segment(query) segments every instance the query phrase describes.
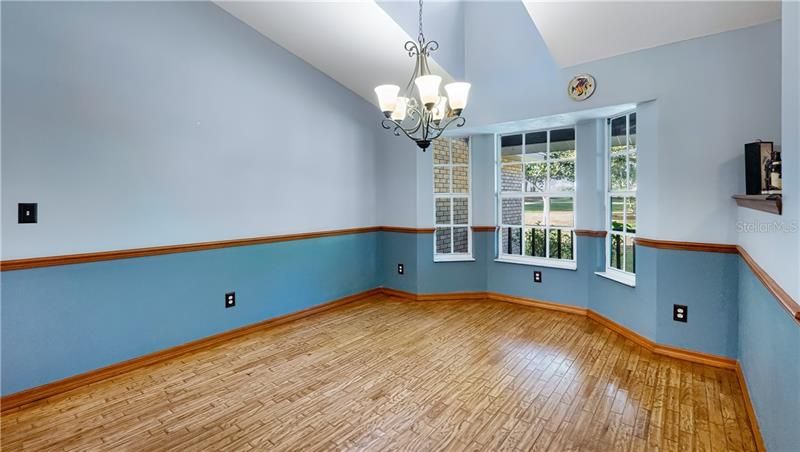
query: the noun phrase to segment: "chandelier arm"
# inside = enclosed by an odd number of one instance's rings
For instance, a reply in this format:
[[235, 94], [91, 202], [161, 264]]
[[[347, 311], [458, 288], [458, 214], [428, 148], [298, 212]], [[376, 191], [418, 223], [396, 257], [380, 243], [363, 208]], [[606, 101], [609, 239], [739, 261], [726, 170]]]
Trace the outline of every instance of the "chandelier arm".
[[411, 118], [415, 120], [415, 124], [411, 127], [405, 128], [409, 134], [413, 134], [420, 130], [423, 124], [423, 113], [419, 111], [416, 107], [410, 107], [407, 114]]
[[434, 40], [424, 43], [424, 44], [421, 49], [421, 53], [425, 55], [426, 57], [431, 55], [429, 54], [434, 51], [438, 50], [439, 46], [438, 42]]
[[405, 43], [404, 48], [408, 53], [409, 57], [415, 57], [419, 52], [419, 48], [416, 42], [410, 40]]
[[440, 137], [447, 128], [455, 123], [456, 128], [463, 127], [466, 121], [464, 117], [456, 117], [446, 122], [444, 126], [440, 128], [433, 128], [436, 132], [430, 139], [430, 142]]
[[411, 98], [412, 96], [414, 85], [415, 80], [418, 75], [422, 75], [421, 72], [420, 60], [423, 58], [423, 55], [419, 53], [419, 50], [416, 45], [412, 41], [408, 41], [406, 44], [412, 43], [416, 52], [414, 56], [415, 64], [414, 68], [408, 83], [406, 87], [406, 97]]
[[419, 141], [407, 132], [397, 121], [389, 119], [384, 119], [381, 123], [383, 128], [388, 130], [392, 130], [395, 136], [400, 136], [400, 131], [406, 136], [413, 141]]

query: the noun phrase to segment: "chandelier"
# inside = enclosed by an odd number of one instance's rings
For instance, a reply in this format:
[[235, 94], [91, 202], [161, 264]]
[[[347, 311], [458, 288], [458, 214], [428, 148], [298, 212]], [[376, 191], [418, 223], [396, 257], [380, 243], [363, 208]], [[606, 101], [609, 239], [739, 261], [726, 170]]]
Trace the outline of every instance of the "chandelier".
[[[462, 127], [466, 121], [461, 114], [466, 105], [471, 83], [456, 82], [445, 85], [446, 96], [440, 96], [441, 77], [430, 73], [428, 58], [432, 52], [438, 50], [439, 44], [435, 41], [426, 41], [423, 31], [422, 16], [423, 1], [419, 0], [419, 31], [417, 42], [407, 41], [404, 46], [409, 56], [415, 60], [414, 70], [404, 91], [401, 95], [399, 86], [390, 84], [377, 86], [375, 90], [378, 97], [379, 106], [385, 117], [381, 123], [383, 129], [392, 130], [395, 136], [400, 136], [401, 132], [416, 143], [423, 151], [450, 126]], [[419, 97], [413, 97], [415, 85]]]

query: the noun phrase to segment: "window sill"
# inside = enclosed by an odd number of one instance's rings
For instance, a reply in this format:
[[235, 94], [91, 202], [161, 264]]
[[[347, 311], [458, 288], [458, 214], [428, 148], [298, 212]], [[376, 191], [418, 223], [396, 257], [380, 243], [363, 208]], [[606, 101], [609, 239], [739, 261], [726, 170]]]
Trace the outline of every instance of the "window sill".
[[434, 255], [433, 261], [436, 263], [457, 262], [474, 262], [475, 258], [470, 255]]
[[616, 282], [630, 287], [636, 287], [636, 280], [635, 276], [626, 275], [613, 272], [595, 272], [596, 275]]
[[545, 267], [569, 270], [577, 270], [577, 263], [574, 261], [569, 261], [540, 258], [522, 258], [507, 256], [495, 258], [494, 262], [534, 266]]

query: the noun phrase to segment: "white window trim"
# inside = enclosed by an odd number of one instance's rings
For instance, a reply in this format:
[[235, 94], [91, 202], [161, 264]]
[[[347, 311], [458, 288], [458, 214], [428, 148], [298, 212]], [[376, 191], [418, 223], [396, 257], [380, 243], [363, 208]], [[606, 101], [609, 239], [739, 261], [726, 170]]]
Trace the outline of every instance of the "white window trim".
[[[432, 212], [434, 228], [433, 239], [433, 261], [442, 263], [449, 262], [468, 262], [475, 261], [473, 254], [472, 210], [473, 206], [472, 192], [473, 188], [472, 173], [472, 139], [466, 138], [468, 142], [467, 148], [468, 162], [466, 165], [462, 164], [454, 164], [452, 160], [452, 142], [450, 138], [444, 138], [448, 140], [449, 158], [449, 164], [439, 164], [435, 163], [435, 158], [432, 151], [431, 157], [433, 161], [433, 207]], [[436, 247], [436, 229], [439, 227], [450, 227], [451, 229], [457, 227], [467, 227], [468, 253], [453, 253], [454, 236], [451, 231], [451, 253], [438, 253]], [[455, 198], [462, 198], [467, 197], [468, 213], [467, 225], [459, 224], [457, 225], [452, 223], [453, 217], [453, 205], [452, 200]], [[467, 167], [468, 189], [467, 193], [453, 193], [453, 167]], [[436, 200], [439, 198], [447, 198], [451, 200], [450, 219], [452, 224], [446, 225], [436, 223]], [[450, 171], [450, 190], [446, 193], [436, 193], [435, 176], [435, 171], [436, 167], [447, 167]]]
[[632, 287], [636, 287], [636, 278], [635, 274], [620, 271], [614, 268], [605, 270], [605, 272], [595, 272], [595, 274], [599, 276], [622, 284], [628, 286]]
[[[611, 220], [611, 197], [636, 197], [636, 209], [638, 214], [639, 207], [637, 194], [637, 190], [624, 190], [612, 191], [611, 186], [610, 172], [611, 168], [611, 122], [615, 119], [626, 116], [626, 141], [630, 141], [630, 123], [629, 115], [636, 112], [636, 110], [630, 110], [623, 113], [607, 118], [605, 138], [605, 147], [604, 151], [605, 159], [605, 216], [606, 232], [604, 252], [605, 258], [605, 272], [595, 272], [596, 275], [633, 287], [636, 285], [636, 273], [628, 272], [611, 266], [611, 255], [610, 250], [612, 234], [623, 236], [623, 250], [625, 240], [629, 237], [635, 239], [636, 234], [625, 231], [613, 231]], [[633, 154], [637, 156], [637, 188], [638, 186], [638, 136], [635, 150], [628, 149], [621, 153], [614, 155], [627, 157]], [[626, 182], [630, 182], [629, 167], [626, 163]], [[626, 224], [626, 212], [623, 207], [623, 225]], [[638, 114], [637, 116], [637, 136], [638, 134]], [[638, 229], [638, 217], [637, 219], [637, 231]]]
[[577, 270], [577, 261], [552, 258], [547, 258], [528, 256], [507, 255], [507, 254], [493, 260], [497, 262], [533, 266], [554, 268], [572, 270]]
[[[577, 191], [563, 192], [549, 192], [549, 164], [547, 172], [548, 192], [502, 192], [502, 170], [501, 141], [504, 136], [522, 135], [522, 147], [524, 152], [525, 144], [525, 135], [530, 133], [547, 132], [548, 136], [547, 145], [547, 162], [575, 161], [575, 188], [577, 188], [578, 169], [577, 164], [577, 129], [574, 124], [558, 127], [499, 134], [495, 134], [495, 191], [496, 213], [497, 235], [496, 242], [497, 250], [495, 262], [507, 263], [575, 270], [577, 269], [577, 242], [575, 233], [577, 222]], [[572, 260], [537, 256], [511, 255], [502, 252], [502, 231], [503, 227], [520, 227], [523, 231], [523, 248], [524, 246], [524, 228], [545, 230], [552, 229], [572, 230], [573, 244], [573, 256]], [[576, 154], [575, 158], [550, 159], [550, 131], [571, 128], [575, 131]], [[549, 198], [558, 198], [565, 197], [572, 198], [573, 208], [573, 227], [553, 227], [549, 225]], [[538, 197], [543, 199], [544, 207], [545, 225], [541, 227], [531, 227], [524, 224], [525, 197]], [[503, 198], [522, 199], [523, 217], [521, 226], [504, 225], [502, 218], [502, 202]], [[545, 254], [549, 254], [549, 240], [545, 239], [546, 249]]]

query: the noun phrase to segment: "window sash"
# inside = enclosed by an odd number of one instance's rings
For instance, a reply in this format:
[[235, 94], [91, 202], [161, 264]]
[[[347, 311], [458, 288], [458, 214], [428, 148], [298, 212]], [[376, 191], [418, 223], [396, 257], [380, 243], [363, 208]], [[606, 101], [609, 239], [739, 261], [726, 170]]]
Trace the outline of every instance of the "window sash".
[[[577, 156], [571, 157], [551, 158], [551, 130], [565, 129], [574, 127], [565, 126], [560, 128], [534, 131], [526, 131], [508, 134], [498, 135], [496, 140], [497, 146], [496, 154], [498, 175], [497, 184], [497, 221], [501, 229], [497, 234], [498, 250], [499, 257], [513, 257], [517, 259], [575, 262], [577, 251], [574, 234], [577, 214], [575, 190], [561, 191], [551, 191], [551, 167], [552, 163], [569, 162], [577, 162]], [[572, 203], [572, 227], [551, 225], [550, 205], [551, 198], [569, 198]], [[546, 153], [544, 160], [534, 162], [526, 161], [527, 150], [526, 135], [532, 133], [547, 131]], [[569, 232], [571, 239], [572, 259], [559, 259], [551, 256], [551, 245], [550, 234], [560, 230]], [[525, 191], [527, 184], [525, 172], [526, 165], [537, 163], [546, 164], [544, 191]], [[544, 205], [543, 213], [544, 219], [544, 225], [525, 225], [525, 198], [541, 198]], [[530, 230], [539, 230], [544, 231], [545, 252], [543, 256], [529, 256], [525, 254], [526, 240], [526, 233]], [[503, 162], [502, 149], [502, 137], [521, 135], [521, 152], [519, 161]], [[505, 167], [523, 167], [521, 190], [504, 190], [502, 181]], [[503, 216], [503, 200], [518, 199], [521, 205], [520, 221], [518, 225], [505, 223]], [[510, 236], [511, 230], [521, 229], [520, 246], [520, 254], [510, 254], [504, 246], [503, 237], [503, 231], [508, 230]], [[573, 177], [577, 181], [577, 163]], [[575, 139], [577, 149], [577, 136]]]
[[[629, 232], [627, 228], [628, 220], [627, 199], [633, 199], [636, 203], [637, 231], [638, 229], [638, 216], [639, 206], [636, 188], [631, 188], [630, 157], [638, 157], [638, 141], [632, 148], [630, 141], [630, 117], [636, 111], [631, 111], [614, 117], [609, 118], [607, 123], [608, 129], [606, 135], [606, 197], [605, 201], [606, 207], [606, 228], [605, 251], [606, 271], [614, 272], [630, 276], [635, 276], [636, 253], [635, 232]], [[625, 116], [625, 122], [626, 150], [611, 154], [611, 142], [612, 132], [611, 125], [612, 121]], [[612, 158], [625, 157], [625, 189], [612, 189], [611, 164]], [[623, 198], [622, 212], [623, 218], [621, 231], [613, 230], [612, 213], [612, 198]], [[633, 271], [627, 271], [629, 261], [627, 241], [631, 238], [633, 251], [631, 267]], [[612, 265], [612, 254], [611, 249], [612, 245], [616, 247], [618, 251], [616, 255], [621, 268]], [[615, 236], [620, 238], [621, 242], [615, 242]]]
[[[471, 257], [473, 244], [472, 229], [472, 171], [471, 140], [467, 139], [467, 155], [468, 163], [453, 163], [453, 139], [443, 138], [447, 143], [448, 163], [433, 163], [434, 190], [433, 219], [434, 226], [433, 249], [434, 257]], [[467, 192], [454, 192], [454, 173], [456, 168], [467, 169]], [[450, 229], [449, 252], [439, 252], [437, 245], [437, 230], [445, 228]], [[466, 228], [467, 234], [467, 252], [455, 252], [455, 232], [456, 228]], [[438, 199], [449, 199], [449, 223], [439, 223], [437, 216], [437, 203]], [[467, 223], [454, 223], [455, 218], [455, 200], [466, 200], [467, 208]], [[448, 177], [448, 192], [436, 192], [436, 169], [446, 169]]]

